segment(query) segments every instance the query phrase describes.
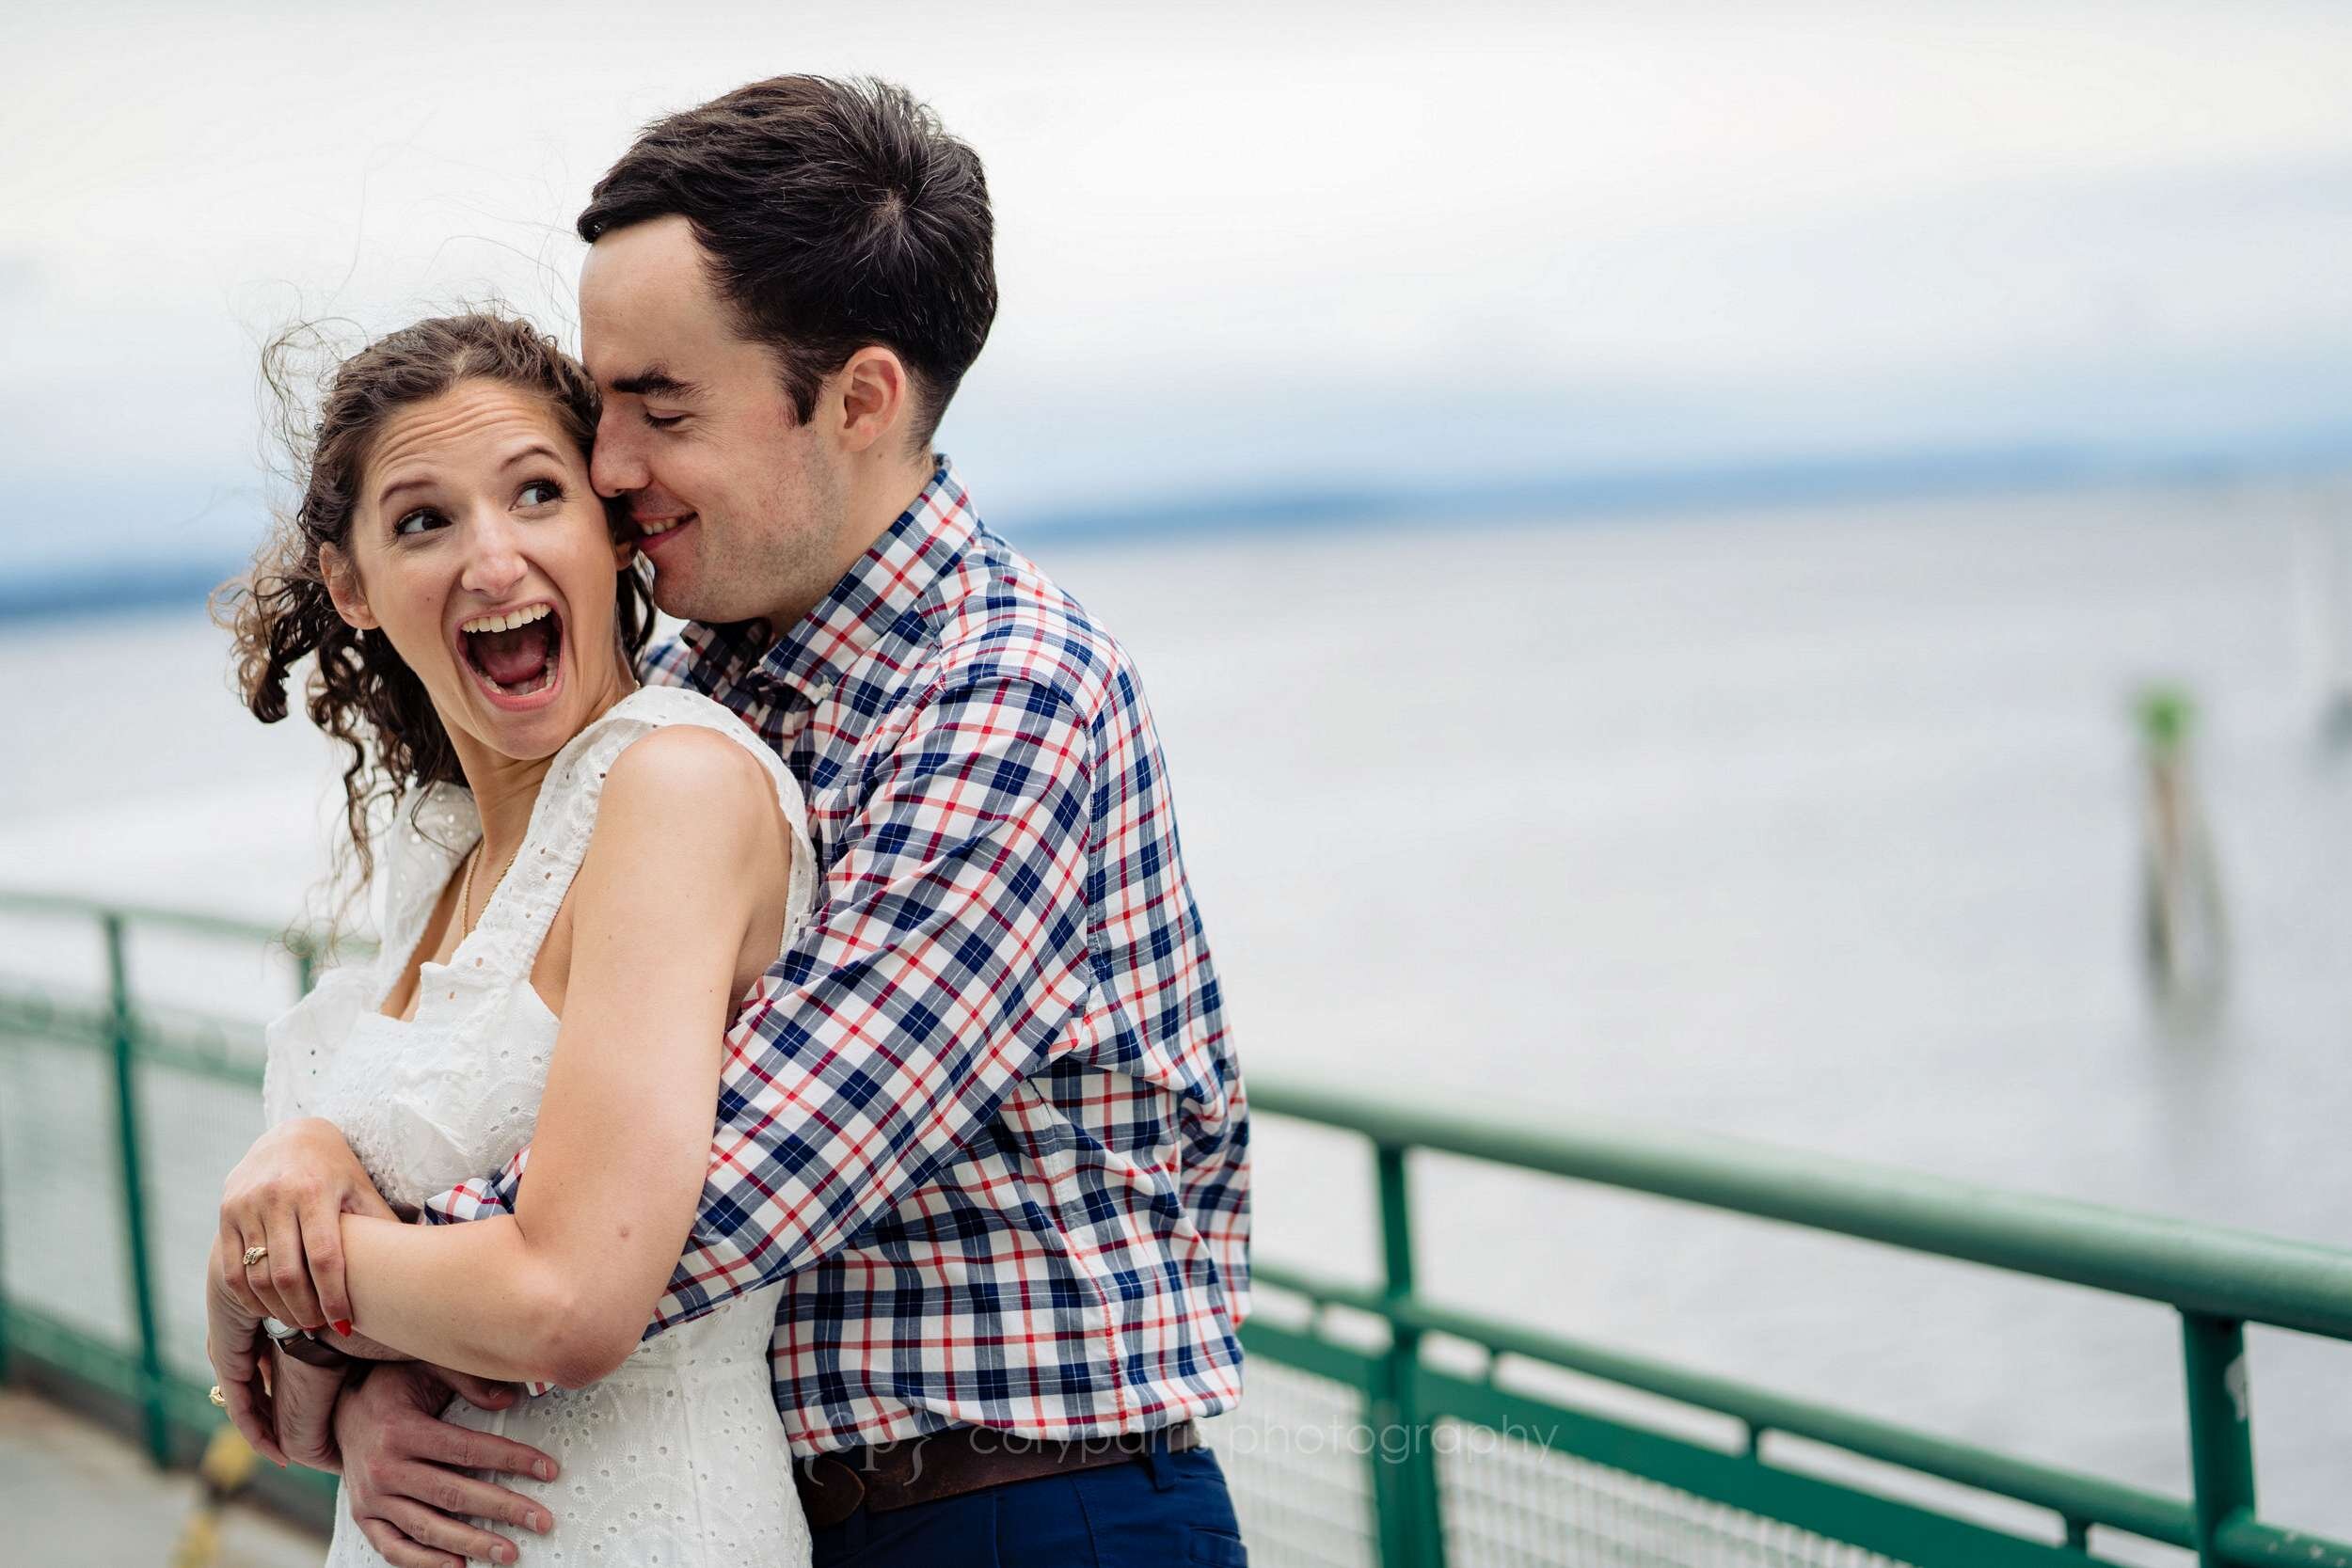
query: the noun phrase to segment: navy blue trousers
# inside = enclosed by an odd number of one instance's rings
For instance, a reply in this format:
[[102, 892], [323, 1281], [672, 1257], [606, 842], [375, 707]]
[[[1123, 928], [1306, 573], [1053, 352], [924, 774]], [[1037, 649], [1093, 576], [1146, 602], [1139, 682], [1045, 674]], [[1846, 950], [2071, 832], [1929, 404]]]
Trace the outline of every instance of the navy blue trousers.
[[814, 1568], [1247, 1568], [1248, 1560], [1220, 1466], [1206, 1449], [1181, 1453], [1151, 1452], [1124, 1464], [1012, 1483], [880, 1514], [861, 1510], [840, 1525], [814, 1529]]

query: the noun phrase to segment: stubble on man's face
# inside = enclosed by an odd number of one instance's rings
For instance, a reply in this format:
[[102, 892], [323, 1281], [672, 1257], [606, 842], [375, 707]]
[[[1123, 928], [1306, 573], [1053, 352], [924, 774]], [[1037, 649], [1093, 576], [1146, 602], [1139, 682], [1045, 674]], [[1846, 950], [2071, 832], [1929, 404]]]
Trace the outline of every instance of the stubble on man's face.
[[845, 507], [841, 484], [807, 426], [795, 426], [763, 442], [751, 436], [739, 461], [731, 451], [715, 453], [711, 482], [698, 485], [697, 522], [678, 550], [653, 549], [655, 604], [667, 615], [713, 624], [766, 619], [779, 634], [830, 591], [837, 577], [833, 546]]
[[805, 424], [798, 419], [772, 349], [737, 335], [732, 313], [712, 284], [705, 254], [683, 218], [667, 217], [615, 230], [592, 245], [580, 280], [583, 355], [605, 400], [594, 466], [598, 491], [621, 498], [647, 527], [672, 524], [643, 543], [655, 572], [654, 601], [664, 613], [714, 624], [767, 618], [780, 632], [832, 589], [849, 488], [822, 411]]

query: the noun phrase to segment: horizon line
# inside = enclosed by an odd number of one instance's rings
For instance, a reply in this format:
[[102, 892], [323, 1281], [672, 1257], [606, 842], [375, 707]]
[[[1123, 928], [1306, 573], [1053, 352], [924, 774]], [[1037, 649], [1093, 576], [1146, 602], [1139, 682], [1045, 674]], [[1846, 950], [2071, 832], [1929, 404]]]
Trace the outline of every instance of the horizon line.
[[[1662, 517], [1737, 506], [1766, 510], [1794, 505], [2142, 485], [2171, 485], [2321, 475], [2352, 467], [2352, 432], [2332, 432], [2263, 455], [2214, 451], [2157, 454], [2054, 442], [1931, 449], [1861, 456], [1762, 459], [1666, 467], [1579, 469], [1475, 483], [1423, 480], [1378, 485], [1292, 483], [1113, 505], [1059, 504], [1041, 510], [1004, 533], [1014, 539], [1095, 544], [1224, 536], [1244, 532], [1325, 532], [1350, 526], [1385, 531], [1452, 522], [1574, 525], [1613, 517]], [[208, 551], [163, 561], [68, 565], [0, 586], [0, 627], [71, 614], [198, 609], [246, 564], [242, 554]]]

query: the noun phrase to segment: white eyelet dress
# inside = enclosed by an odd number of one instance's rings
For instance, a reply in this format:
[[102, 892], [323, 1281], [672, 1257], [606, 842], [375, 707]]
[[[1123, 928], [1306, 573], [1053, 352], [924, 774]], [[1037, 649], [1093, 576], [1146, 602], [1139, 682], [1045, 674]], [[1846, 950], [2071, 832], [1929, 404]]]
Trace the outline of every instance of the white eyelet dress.
[[[379, 1012], [460, 858], [481, 835], [470, 793], [457, 785], [435, 785], [400, 822], [383, 858], [383, 946], [375, 962], [336, 969], [268, 1029], [264, 1105], [269, 1123], [312, 1115], [336, 1122], [389, 1201], [406, 1206], [500, 1168], [531, 1140], [559, 1024], [530, 983], [532, 965], [590, 841], [605, 773], [628, 743], [667, 724], [693, 724], [735, 738], [767, 767], [794, 833], [786, 942], [813, 907], [817, 879], [803, 800], [793, 778], [753, 732], [718, 704], [684, 689], [644, 688], [627, 697], [564, 746], [547, 773], [520, 851], [450, 963], [421, 965], [416, 1017], [404, 1022]], [[781, 1284], [755, 1291], [647, 1340], [612, 1375], [581, 1390], [553, 1390], [490, 1413], [456, 1401], [446, 1418], [539, 1447], [559, 1461], [558, 1481], [487, 1477], [545, 1503], [557, 1523], [548, 1536], [519, 1532], [525, 1563], [569, 1568], [794, 1568], [809, 1561], [810, 1545], [771, 1386], [769, 1352]], [[331, 1568], [381, 1568], [382, 1560], [342, 1508], [326, 1560]]]

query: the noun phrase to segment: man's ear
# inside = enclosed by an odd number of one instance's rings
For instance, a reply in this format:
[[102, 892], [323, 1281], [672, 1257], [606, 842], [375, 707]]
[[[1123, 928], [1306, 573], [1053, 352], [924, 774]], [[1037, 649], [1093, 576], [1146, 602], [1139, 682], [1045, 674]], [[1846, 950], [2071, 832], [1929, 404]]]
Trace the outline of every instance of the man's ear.
[[903, 427], [912, 411], [913, 388], [908, 369], [894, 350], [881, 345], [869, 345], [855, 352], [833, 378], [832, 393], [838, 401], [842, 420], [842, 439], [846, 450], [865, 451]]
[[326, 544], [320, 549], [321, 571], [331, 601], [339, 616], [355, 629], [373, 629], [379, 625], [369, 607], [354, 563], [347, 553], [335, 545]]

